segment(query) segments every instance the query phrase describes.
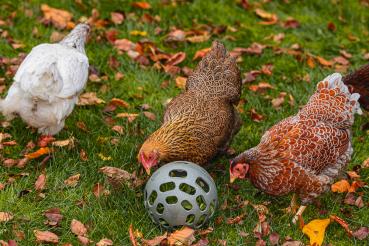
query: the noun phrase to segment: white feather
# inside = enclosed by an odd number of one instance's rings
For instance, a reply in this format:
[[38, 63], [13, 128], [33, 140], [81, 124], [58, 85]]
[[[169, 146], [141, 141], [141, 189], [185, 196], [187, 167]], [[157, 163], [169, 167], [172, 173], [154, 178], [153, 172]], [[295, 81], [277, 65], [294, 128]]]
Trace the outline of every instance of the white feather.
[[38, 128], [42, 134], [49, 134], [53, 135], [57, 133], [63, 128], [66, 117], [72, 112], [79, 95], [85, 87], [88, 76], [88, 69], [89, 65], [87, 56], [83, 53], [72, 47], [60, 44], [41, 44], [32, 49], [20, 66], [14, 78], [14, 82], [10, 88], [6, 97], [0, 104], [0, 108], [5, 116], [10, 119], [18, 115], [27, 123], [31, 126]]

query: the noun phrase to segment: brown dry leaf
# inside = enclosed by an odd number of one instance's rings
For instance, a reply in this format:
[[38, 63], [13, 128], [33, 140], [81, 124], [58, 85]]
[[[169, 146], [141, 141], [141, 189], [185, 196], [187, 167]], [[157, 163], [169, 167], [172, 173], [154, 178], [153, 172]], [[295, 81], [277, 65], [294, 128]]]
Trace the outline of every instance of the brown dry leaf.
[[348, 190], [348, 192], [356, 192], [357, 189], [365, 186], [366, 184], [365, 182], [358, 180], [357, 180], [353, 181], [353, 182]]
[[329, 22], [327, 25], [328, 30], [333, 31], [331, 32], [335, 32], [336, 31], [336, 27], [334, 23], [333, 22]]
[[142, 9], [150, 9], [151, 7], [150, 3], [146, 2], [133, 2], [131, 5], [134, 7]]
[[70, 29], [74, 27], [76, 25], [71, 21], [73, 16], [70, 12], [64, 10], [53, 8], [49, 6], [46, 4], [41, 4], [41, 9], [44, 15], [43, 20], [44, 23], [48, 23], [50, 22], [56, 27], [62, 29], [66, 28]]
[[53, 208], [46, 210], [44, 213], [45, 217], [48, 219], [45, 223], [45, 224], [53, 226], [58, 226], [61, 221], [63, 217], [63, 215], [61, 215], [60, 210], [59, 208]]
[[99, 183], [96, 183], [93, 187], [93, 194], [96, 195], [94, 196], [98, 198], [103, 194], [104, 190], [105, 190], [103, 185]]
[[359, 176], [355, 171], [348, 171], [346, 172], [350, 178], [351, 179], [355, 179], [360, 178], [360, 174]]
[[353, 236], [358, 239], [361, 240], [363, 240], [367, 238], [369, 234], [369, 230], [368, 227], [362, 227], [357, 230], [358, 231], [353, 232]]
[[167, 240], [167, 233], [166, 231], [163, 235], [155, 237], [155, 238], [149, 240], [145, 239], [142, 239], [144, 245], [149, 246], [156, 246], [161, 244], [161, 242], [165, 240], [166, 238]]
[[178, 76], [175, 80], [176, 86], [181, 89], [184, 89], [186, 85], [187, 78], [185, 77]]
[[360, 196], [356, 199], [355, 203], [355, 207], [356, 206], [359, 208], [361, 208], [365, 206], [364, 203], [362, 196]]
[[114, 125], [112, 128], [112, 130], [120, 134], [121, 136], [124, 132], [124, 128], [122, 126], [118, 125]]
[[64, 147], [68, 146], [68, 147], [72, 148], [74, 147], [74, 143], [75, 139], [76, 138], [72, 137], [71, 138], [63, 140], [60, 140], [52, 142], [52, 145], [55, 146], [60, 147]]
[[314, 60], [312, 56], [307, 56], [307, 64], [310, 68], [314, 69], [312, 68], [316, 68], [314, 67], [316, 66]]
[[96, 246], [111, 246], [113, 245], [113, 241], [109, 239], [105, 238], [101, 239], [98, 243], [97, 241]]
[[196, 232], [191, 228], [186, 226], [181, 229], [174, 232], [169, 235], [168, 240], [169, 245], [176, 245], [180, 244], [185, 245], [191, 245], [195, 240], [194, 233]]
[[194, 54], [193, 60], [200, 59], [198, 58], [202, 58], [212, 49], [210, 48], [206, 48], [196, 51], [195, 56]]
[[250, 108], [251, 119], [256, 122], [260, 122], [264, 120], [265, 117], [262, 115], [256, 112], [256, 111], [253, 107], [251, 110]]
[[241, 215], [231, 218], [227, 218], [227, 219], [226, 223], [230, 225], [235, 224], [242, 224], [243, 222], [243, 218], [244, 218], [246, 214], [241, 214]]
[[131, 41], [127, 39], [118, 39], [114, 41], [114, 47], [119, 50], [124, 51], [129, 51], [134, 50], [136, 45]]
[[362, 168], [369, 168], [369, 157], [362, 163], [361, 167], [362, 165]]
[[99, 171], [108, 176], [113, 185], [117, 186], [125, 183], [130, 187], [137, 187], [143, 184], [145, 182], [144, 181], [140, 179], [134, 174], [132, 174], [122, 169], [114, 167], [105, 166], [105, 167], [100, 168]]
[[77, 105], [82, 106], [91, 105], [95, 105], [105, 103], [105, 101], [97, 97], [96, 92], [87, 92], [85, 93], [84, 93], [79, 96], [79, 101], [78, 99]]
[[331, 60], [335, 63], [337, 63], [342, 65], [345, 66], [349, 65], [350, 63], [346, 58], [342, 56], [337, 56], [339, 57], [335, 57]]
[[279, 241], [280, 237], [278, 233], [274, 232], [269, 235], [269, 240], [271, 245], [274, 246], [279, 244]]
[[209, 34], [205, 34], [203, 35], [199, 35], [188, 37], [185, 39], [191, 43], [199, 43], [204, 42], [208, 40], [209, 40], [210, 36]]
[[261, 82], [257, 85], [251, 85], [249, 86], [249, 90], [253, 91], [254, 92], [263, 92], [268, 89], [274, 89], [274, 87], [270, 84], [266, 82]]
[[35, 190], [38, 191], [42, 191], [45, 187], [46, 181], [46, 177], [45, 173], [42, 173], [37, 179], [35, 183]]
[[321, 65], [329, 67], [333, 65], [333, 62], [331, 61], [329, 61], [319, 56], [316, 56], [316, 58]]
[[87, 228], [84, 225], [84, 224], [77, 220], [73, 219], [71, 222], [70, 228], [71, 228], [72, 233], [78, 236], [85, 236], [87, 232]]
[[263, 19], [264, 19], [267, 21], [259, 22], [259, 24], [266, 25], [272, 25], [277, 23], [278, 21], [278, 16], [275, 14], [270, 13], [265, 11], [265, 10], [259, 8], [255, 9], [255, 13], [260, 17]]
[[272, 104], [273, 108], [278, 109], [280, 109], [283, 104], [285, 100], [285, 96], [288, 94], [285, 92], [281, 92], [277, 98], [272, 99]]
[[312, 245], [321, 246], [323, 242], [324, 238], [325, 231], [328, 225], [329, 225], [331, 221], [328, 217], [328, 219], [318, 219], [310, 221], [309, 223], [304, 226], [302, 230], [304, 234], [306, 234], [310, 239], [310, 245]]
[[147, 118], [152, 121], [155, 121], [156, 119], [156, 115], [153, 113], [148, 111], [144, 111], [143, 113], [145, 116]]
[[165, 40], [167, 42], [181, 42], [185, 41], [185, 39], [186, 33], [182, 30], [178, 29], [174, 29], [176, 30], [171, 31], [167, 36]]
[[57, 235], [53, 233], [48, 231], [43, 231], [35, 230], [33, 231], [36, 238], [36, 241], [39, 243], [52, 243], [57, 244], [59, 241], [59, 239]]
[[295, 19], [291, 17], [290, 17], [283, 23], [283, 27], [285, 28], [289, 28], [294, 29], [299, 27], [300, 25], [300, 23]]
[[346, 180], [341, 180], [331, 185], [331, 188], [332, 192], [336, 192], [340, 193], [347, 192], [350, 188], [351, 187], [348, 181]]
[[34, 159], [40, 157], [40, 156], [48, 154], [52, 152], [53, 151], [49, 148], [47, 147], [43, 147], [41, 148], [36, 151], [25, 155], [26, 158], [29, 159]]
[[65, 35], [59, 32], [55, 31], [53, 31], [50, 37], [50, 41], [51, 43], [55, 43], [61, 41], [65, 36]]
[[121, 99], [117, 98], [113, 98], [110, 103], [116, 106], [119, 106], [124, 108], [128, 108], [130, 107], [129, 103]]
[[71, 176], [65, 180], [64, 179], [64, 184], [69, 187], [75, 187], [77, 185], [80, 178], [80, 174], [78, 173], [76, 174], [72, 176]]
[[116, 12], [111, 12], [111, 20], [113, 23], [118, 25], [123, 23], [124, 19], [124, 15], [122, 13]]
[[186, 57], [186, 53], [182, 52], [179, 52], [173, 55], [167, 60], [166, 65], [169, 65], [174, 66], [184, 61]]
[[131, 122], [135, 120], [139, 114], [133, 113], [118, 113], [116, 116], [116, 117], [121, 118], [127, 118], [129, 122]]
[[84, 236], [78, 235], [77, 237], [79, 241], [82, 245], [88, 245], [93, 242], [88, 238]]
[[331, 215], [330, 218], [342, 226], [345, 230], [349, 236], [350, 237], [352, 236], [352, 232], [349, 227], [348, 223], [341, 218], [335, 215]]
[[13, 219], [13, 217], [12, 213], [6, 212], [0, 212], [0, 222], [5, 222], [9, 221]]
[[131, 224], [130, 224], [129, 229], [129, 236], [132, 246], [138, 246], [137, 241], [135, 237], [133, 229], [133, 225]]

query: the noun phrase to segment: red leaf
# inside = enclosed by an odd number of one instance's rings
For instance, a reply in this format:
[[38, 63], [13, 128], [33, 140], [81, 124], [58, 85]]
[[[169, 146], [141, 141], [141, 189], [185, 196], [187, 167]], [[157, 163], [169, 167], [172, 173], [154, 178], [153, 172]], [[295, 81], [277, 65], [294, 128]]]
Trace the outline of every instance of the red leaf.
[[142, 9], [150, 9], [151, 7], [151, 5], [147, 2], [133, 2], [131, 5], [134, 7]]

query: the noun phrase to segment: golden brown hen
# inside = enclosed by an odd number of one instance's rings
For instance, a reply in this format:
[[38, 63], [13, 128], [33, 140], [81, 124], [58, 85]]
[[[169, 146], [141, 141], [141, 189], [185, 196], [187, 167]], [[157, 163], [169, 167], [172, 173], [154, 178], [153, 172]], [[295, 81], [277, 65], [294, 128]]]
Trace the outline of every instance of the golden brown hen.
[[156, 165], [160, 162], [167, 162], [179, 160], [191, 161], [198, 164], [203, 164], [207, 163], [219, 152], [226, 149], [235, 133], [237, 133], [241, 125], [241, 120], [234, 106], [239, 102], [241, 91], [241, 77], [234, 58], [229, 55], [225, 48], [221, 43], [214, 41], [211, 50], [202, 60], [191, 76], [187, 80], [185, 91], [172, 100], [168, 105], [164, 115], [164, 121], [161, 127], [157, 130], [145, 141], [140, 150], [138, 156], [138, 160], [144, 167], [149, 175], [151, 167]]
[[[360, 96], [356, 93], [351, 94], [346, 85], [344, 85], [340, 74], [336, 73], [329, 76], [317, 85], [317, 89], [308, 102], [296, 115], [285, 119], [275, 125], [264, 134], [259, 145], [242, 153], [231, 161], [230, 172], [231, 182], [238, 178], [249, 178], [255, 187], [271, 195], [284, 195], [291, 192], [296, 193], [301, 199], [302, 205], [310, 204], [318, 196], [329, 189], [330, 185], [345, 167], [349, 161], [353, 151], [351, 141], [351, 127], [354, 121], [354, 113], [362, 113], [358, 101]], [[302, 213], [306, 206], [301, 206], [294, 220]]]

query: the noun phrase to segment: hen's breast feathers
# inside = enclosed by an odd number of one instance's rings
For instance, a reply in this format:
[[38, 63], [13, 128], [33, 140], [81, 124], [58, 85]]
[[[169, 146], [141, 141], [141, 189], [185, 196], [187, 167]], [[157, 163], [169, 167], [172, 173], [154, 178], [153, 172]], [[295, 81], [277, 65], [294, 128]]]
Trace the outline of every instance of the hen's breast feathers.
[[32, 97], [42, 100], [49, 101], [50, 103], [57, 99], [68, 98], [78, 95], [85, 85], [88, 77], [88, 57], [73, 49], [65, 47], [59, 44], [43, 44], [35, 47], [25, 59], [19, 68], [14, 78], [15, 82], [19, 84], [21, 89]]

